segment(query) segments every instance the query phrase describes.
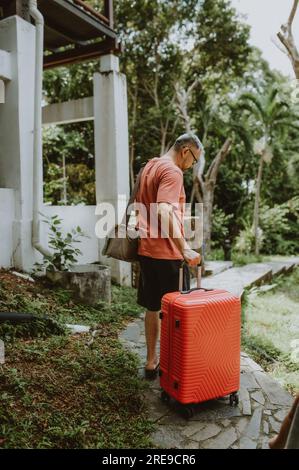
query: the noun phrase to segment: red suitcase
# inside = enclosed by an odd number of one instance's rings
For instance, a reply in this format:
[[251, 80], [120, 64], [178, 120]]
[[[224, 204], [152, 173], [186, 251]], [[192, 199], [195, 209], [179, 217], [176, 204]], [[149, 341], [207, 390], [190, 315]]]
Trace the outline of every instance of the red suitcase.
[[[238, 393], [240, 382], [240, 343], [241, 321], [241, 304], [239, 299], [227, 291], [214, 289], [203, 289], [199, 287], [194, 289], [169, 293], [162, 297], [160, 355], [160, 385], [163, 390], [161, 396], [162, 400], [169, 401], [171, 397], [184, 406], [181, 410], [187, 418], [194, 414], [192, 404], [230, 395], [230, 404], [238, 403]], [[180, 286], [182, 286], [182, 269], [180, 275]]]

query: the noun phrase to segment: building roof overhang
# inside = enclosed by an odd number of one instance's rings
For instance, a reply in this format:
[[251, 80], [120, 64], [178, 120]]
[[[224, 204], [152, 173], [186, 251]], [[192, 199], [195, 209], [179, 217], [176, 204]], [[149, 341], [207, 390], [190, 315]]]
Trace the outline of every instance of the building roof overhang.
[[[117, 34], [113, 28], [113, 8], [111, 0], [104, 0], [104, 12], [102, 13], [94, 10], [82, 0], [38, 0], [38, 7], [44, 18], [45, 22], [44, 47], [44, 68], [46, 69], [69, 64], [80, 61], [88, 60], [99, 57], [110, 52], [118, 53], [120, 50], [120, 45], [118, 41]], [[0, 7], [2, 10], [2, 18], [13, 14], [17, 14], [30, 22], [28, 0], [0, 0]]]

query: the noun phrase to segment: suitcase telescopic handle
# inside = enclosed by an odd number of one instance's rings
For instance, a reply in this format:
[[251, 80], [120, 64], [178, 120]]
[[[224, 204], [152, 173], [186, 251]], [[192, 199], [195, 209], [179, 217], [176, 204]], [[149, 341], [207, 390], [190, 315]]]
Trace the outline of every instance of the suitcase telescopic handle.
[[193, 291], [201, 290], [206, 291], [212, 291], [215, 289], [210, 289], [199, 287], [199, 288], [197, 287], [195, 288], [193, 288], [189, 290], [183, 291], [181, 291], [181, 294], [188, 294]]
[[180, 268], [179, 275], [179, 290], [181, 294], [187, 294], [193, 291], [200, 290], [208, 291], [212, 291], [214, 289], [210, 289], [202, 288], [201, 285], [201, 264], [198, 264], [197, 267], [197, 287], [187, 290], [183, 291], [183, 268], [184, 262], [183, 262]]

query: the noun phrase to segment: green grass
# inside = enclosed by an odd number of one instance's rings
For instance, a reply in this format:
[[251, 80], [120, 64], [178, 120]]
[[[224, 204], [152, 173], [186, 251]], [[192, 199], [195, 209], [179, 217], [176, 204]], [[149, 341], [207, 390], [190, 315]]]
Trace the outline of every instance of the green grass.
[[[262, 255], [257, 256], [253, 254], [242, 254], [234, 250], [232, 250], [231, 261], [233, 262], [234, 266], [241, 266], [252, 263], [257, 263], [265, 261], [267, 258], [266, 256]], [[208, 254], [207, 259], [210, 261], [224, 261], [224, 253], [222, 249], [213, 249], [209, 255]]]
[[[0, 447], [5, 448], [147, 448], [152, 446], [149, 437], [152, 430], [152, 425], [147, 415], [143, 397], [147, 386], [137, 375], [138, 358], [123, 349], [118, 340], [118, 333], [128, 320], [141, 312], [135, 301], [136, 294], [133, 289], [112, 286], [112, 305], [101, 303], [96, 309], [74, 304], [68, 293], [62, 290], [54, 291], [41, 281], [33, 285], [25, 281], [16, 280], [11, 274], [0, 271], [0, 311], [34, 312], [38, 315], [48, 315], [52, 321], [43, 323], [41, 318], [36, 328], [6, 326], [0, 326], [0, 337], [5, 340], [5, 364], [0, 367]], [[92, 326], [99, 331], [92, 344], [88, 346], [90, 335], [71, 336], [62, 328], [65, 323], [78, 323]]]
[[262, 263], [265, 259], [266, 258], [262, 255], [257, 256], [253, 254], [242, 254], [235, 251], [233, 251], [232, 254], [232, 261], [235, 267], [236, 266], [243, 266], [247, 264], [256, 263]]
[[207, 257], [208, 260], [211, 261], [223, 261], [224, 259], [224, 252], [222, 248], [213, 248]]
[[247, 350], [253, 357], [265, 367], [269, 374], [276, 378], [283, 386], [292, 392], [299, 390], [299, 291], [298, 287], [299, 281], [299, 268], [290, 275], [275, 279], [276, 286], [275, 290], [267, 293], [257, 295], [247, 294], [244, 311], [243, 332], [242, 330], [243, 344], [243, 348]]

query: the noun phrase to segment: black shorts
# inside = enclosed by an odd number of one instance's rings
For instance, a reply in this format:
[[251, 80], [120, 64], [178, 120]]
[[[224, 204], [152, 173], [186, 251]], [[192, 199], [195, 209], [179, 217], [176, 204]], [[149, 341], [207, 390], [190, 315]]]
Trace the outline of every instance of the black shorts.
[[[164, 294], [177, 291], [179, 290], [179, 270], [182, 264], [182, 260], [174, 260], [156, 259], [144, 256], [139, 256], [140, 268], [140, 275], [138, 289], [137, 303], [148, 310], [155, 311], [159, 311], [161, 308], [161, 300]], [[190, 289], [190, 276], [188, 267], [184, 262], [183, 290]]]

